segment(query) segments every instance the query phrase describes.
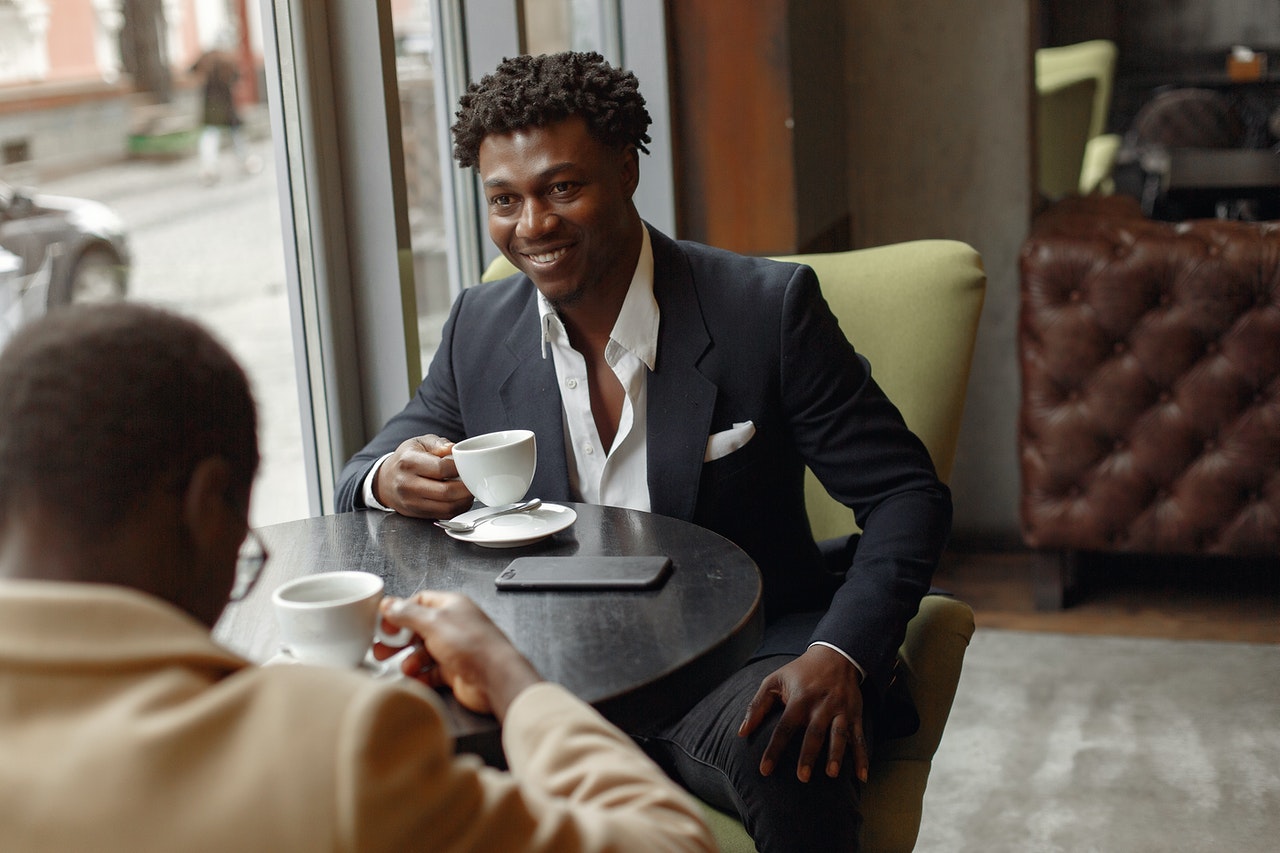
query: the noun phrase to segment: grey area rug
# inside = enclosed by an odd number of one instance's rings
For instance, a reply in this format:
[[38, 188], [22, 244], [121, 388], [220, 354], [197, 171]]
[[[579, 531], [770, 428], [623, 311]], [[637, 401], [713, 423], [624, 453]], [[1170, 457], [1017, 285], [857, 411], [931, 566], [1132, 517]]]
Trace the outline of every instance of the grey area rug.
[[929, 779], [917, 852], [930, 853], [973, 851], [1062, 851], [1066, 853], [1169, 853], [1173, 851], [1280, 851], [1280, 646], [1061, 635], [979, 629], [969, 648], [953, 711]]

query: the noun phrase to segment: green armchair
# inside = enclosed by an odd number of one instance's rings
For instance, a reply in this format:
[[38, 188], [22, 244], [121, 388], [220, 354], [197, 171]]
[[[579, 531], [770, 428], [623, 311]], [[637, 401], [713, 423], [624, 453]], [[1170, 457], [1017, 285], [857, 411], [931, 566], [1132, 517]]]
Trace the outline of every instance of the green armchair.
[[[1092, 193], [1111, 194], [1113, 187], [1112, 173], [1121, 145], [1120, 134], [1105, 132], [1110, 108], [1118, 53], [1116, 45], [1109, 40], [1097, 39], [1069, 45], [1041, 48], [1035, 54], [1036, 81], [1042, 110], [1055, 114], [1047, 123], [1041, 120], [1041, 156], [1045, 157], [1048, 146], [1050, 160], [1060, 151], [1063, 157], [1072, 156], [1079, 168], [1074, 184], [1064, 188], [1084, 196]], [[1066, 154], [1076, 144], [1073, 120], [1055, 117], [1060, 113], [1070, 117], [1075, 109], [1073, 99], [1078, 95], [1089, 102], [1087, 127], [1081, 126], [1084, 137], [1082, 152]], [[1044, 138], [1046, 130], [1067, 134], [1057, 140]], [[1048, 193], [1053, 198], [1066, 193]]]
[[[942, 480], [950, 478], [986, 280], [979, 255], [964, 243], [928, 239], [854, 251], [781, 258], [810, 265], [818, 275], [824, 295], [846, 334], [871, 363], [875, 377], [928, 449]], [[914, 735], [884, 743], [874, 756], [864, 794], [862, 844], [865, 853], [912, 850], [918, 835], [925, 783], [952, 704], [967, 644], [974, 630], [973, 613], [965, 603], [947, 596], [929, 595], [909, 624], [900, 653], [900, 672], [920, 714], [921, 726]], [[806, 505], [815, 537], [821, 540], [857, 531], [851, 511], [831, 498], [810, 473], [806, 485]], [[704, 805], [705, 815], [723, 851], [750, 851], [756, 848], [737, 818]], [[515, 271], [501, 256], [486, 269], [484, 280], [497, 279]]]

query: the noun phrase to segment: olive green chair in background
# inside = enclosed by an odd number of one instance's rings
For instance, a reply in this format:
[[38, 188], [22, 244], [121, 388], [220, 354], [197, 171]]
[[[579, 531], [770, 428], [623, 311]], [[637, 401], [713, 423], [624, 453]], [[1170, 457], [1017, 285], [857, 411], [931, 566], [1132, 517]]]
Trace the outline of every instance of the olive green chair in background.
[[1037, 189], [1044, 199], [1051, 202], [1065, 197], [1078, 195], [1088, 138], [1088, 129], [1091, 106], [1096, 85], [1091, 78], [1073, 81], [1037, 82], [1036, 132], [1037, 136]]
[[[1112, 175], [1122, 141], [1120, 134], [1105, 133], [1111, 105], [1118, 51], [1114, 42], [1102, 38], [1068, 45], [1040, 48], [1035, 53], [1035, 73], [1041, 108], [1045, 109], [1046, 97], [1070, 101], [1073, 95], [1088, 90], [1083, 96], [1089, 103], [1087, 124], [1082, 150], [1078, 158], [1079, 170], [1071, 189], [1081, 195], [1094, 193], [1109, 194], [1115, 189]], [[1050, 104], [1047, 109], [1072, 111], [1073, 107]], [[1076, 146], [1074, 138], [1066, 139], [1063, 148]], [[1046, 140], [1041, 136], [1042, 157]], [[1092, 85], [1082, 85], [1082, 81], [1092, 81]], [[1054, 120], [1054, 126], [1061, 126], [1060, 120]], [[1058, 197], [1064, 193], [1054, 193], [1049, 197]]]
[[[951, 474], [986, 281], [980, 257], [971, 247], [955, 241], [925, 240], [851, 251], [779, 258], [807, 264], [816, 271], [824, 294], [846, 335], [870, 362], [875, 379], [898, 406], [908, 424], [926, 446], [943, 481]], [[956, 690], [967, 645], [974, 630], [973, 612], [965, 603], [945, 595], [929, 595], [910, 623], [900, 653], [900, 674], [917, 707], [922, 724], [914, 735], [885, 743], [875, 752], [863, 796], [862, 846], [865, 853], [898, 853], [912, 850], [919, 832], [924, 794], [933, 756], [938, 747]], [[857, 531], [851, 511], [835, 501], [810, 473], [806, 483], [806, 505], [816, 539], [822, 540]], [[756, 849], [737, 818], [704, 805], [704, 813], [723, 851], [750, 851]], [[501, 256], [485, 271], [484, 280], [500, 279], [515, 269]]]

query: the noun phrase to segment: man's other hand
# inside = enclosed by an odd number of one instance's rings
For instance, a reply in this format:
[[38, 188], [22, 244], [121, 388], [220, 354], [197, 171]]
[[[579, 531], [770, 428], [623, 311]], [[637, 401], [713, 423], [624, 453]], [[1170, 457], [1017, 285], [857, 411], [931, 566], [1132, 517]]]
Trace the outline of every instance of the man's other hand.
[[422, 591], [407, 599], [385, 598], [381, 604], [382, 622], [394, 630], [408, 626], [422, 641], [401, 663], [402, 672], [433, 687], [449, 687], [460, 704], [476, 713], [492, 713], [501, 721], [514, 698], [526, 687], [542, 680], [536, 670], [514, 647], [506, 636], [470, 598], [454, 593]]
[[834, 777], [839, 774], [846, 750], [852, 744], [856, 777], [865, 782], [868, 774], [869, 760], [862, 719], [863, 704], [857, 668], [837, 652], [824, 646], [813, 646], [802, 655], [765, 678], [748, 706], [747, 714], [739, 730], [739, 736], [746, 736], [756, 729], [777, 702], [785, 706], [761, 758], [760, 773], [770, 775], [791, 738], [799, 733], [803, 736], [796, 773], [803, 783], [811, 778], [813, 766], [825, 748], [827, 776]]

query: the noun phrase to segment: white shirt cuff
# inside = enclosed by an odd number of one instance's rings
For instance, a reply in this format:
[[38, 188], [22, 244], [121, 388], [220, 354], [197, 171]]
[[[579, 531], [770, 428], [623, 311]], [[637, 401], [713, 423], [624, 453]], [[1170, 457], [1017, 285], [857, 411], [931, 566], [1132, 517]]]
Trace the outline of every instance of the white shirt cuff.
[[373, 484], [377, 474], [385, 460], [393, 454], [389, 453], [379, 458], [371, 467], [365, 476], [362, 487], [362, 497], [367, 508], [380, 510], [387, 512], [394, 511], [379, 502], [374, 495]]
[[866, 673], [862, 666], [843, 650], [830, 643], [822, 641], [816, 641], [810, 644], [809, 648], [816, 646], [821, 646], [832, 649], [843, 657], [858, 670], [860, 677], [859, 682], [865, 681]]

